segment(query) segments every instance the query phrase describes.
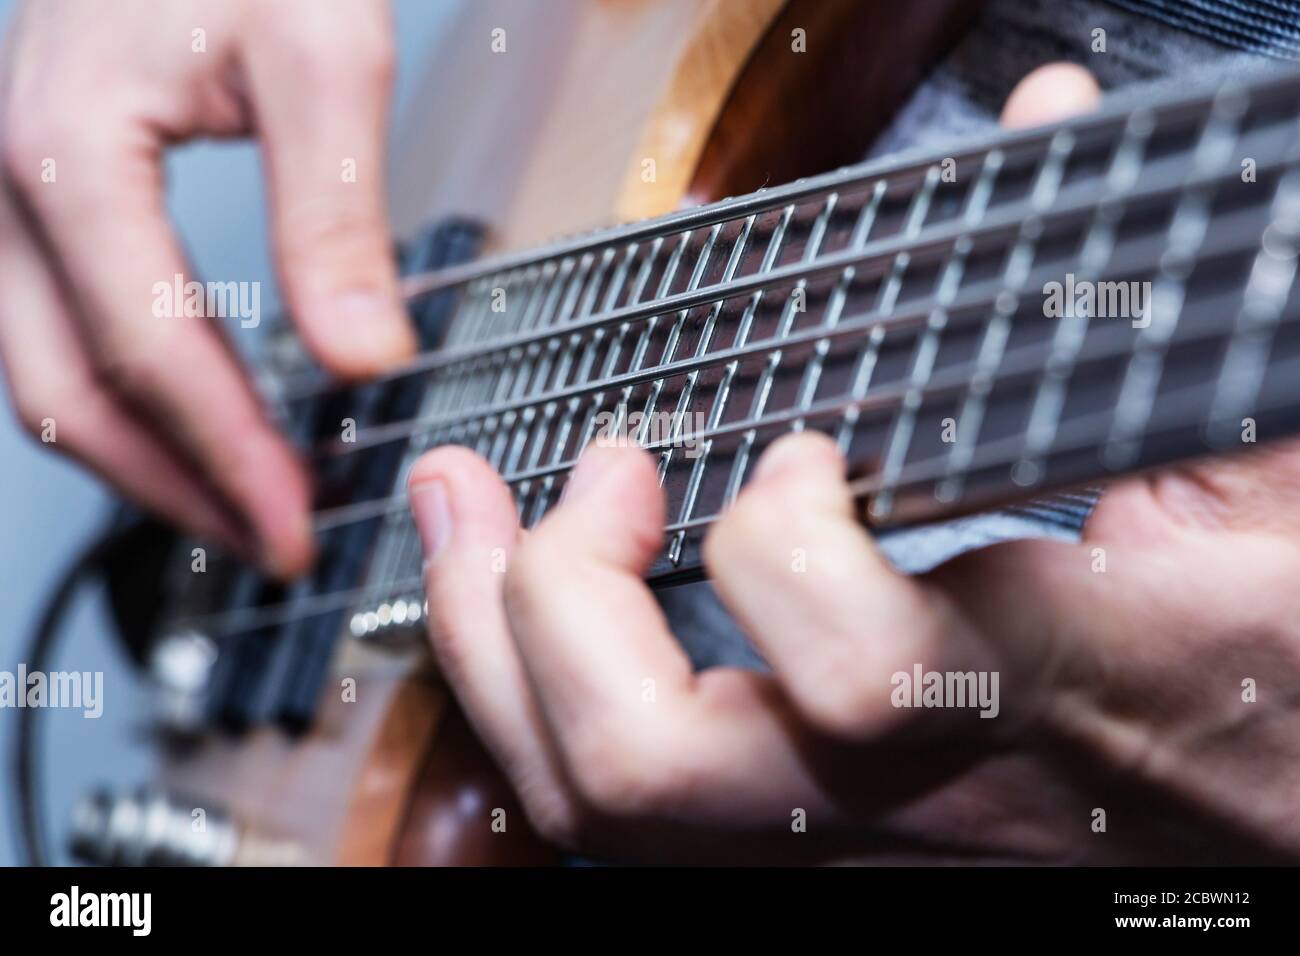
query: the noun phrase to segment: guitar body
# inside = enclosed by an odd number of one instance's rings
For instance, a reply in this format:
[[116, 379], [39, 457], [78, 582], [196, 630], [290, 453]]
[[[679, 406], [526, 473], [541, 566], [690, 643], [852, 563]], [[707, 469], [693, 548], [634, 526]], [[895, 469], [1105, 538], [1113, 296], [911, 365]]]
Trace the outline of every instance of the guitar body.
[[[445, 215], [464, 216], [485, 225], [488, 251], [504, 251], [786, 181], [854, 162], [930, 64], [960, 32], [976, 4], [960, 0], [883, 4], [843, 0], [567, 0], [525, 4], [504, 0], [475, 0], [445, 32], [441, 48], [428, 58], [416, 119], [399, 142], [393, 177], [395, 232], [406, 237]], [[233, 733], [213, 730], [165, 752], [158, 785], [198, 807], [223, 809], [245, 836], [231, 862], [366, 865], [548, 863], [558, 856], [520, 824], [524, 816], [417, 645], [393, 651], [364, 646], [346, 636], [339, 642], [314, 722], [299, 735], [268, 725]], [[493, 832], [493, 814], [499, 807], [511, 823], [506, 834]]]

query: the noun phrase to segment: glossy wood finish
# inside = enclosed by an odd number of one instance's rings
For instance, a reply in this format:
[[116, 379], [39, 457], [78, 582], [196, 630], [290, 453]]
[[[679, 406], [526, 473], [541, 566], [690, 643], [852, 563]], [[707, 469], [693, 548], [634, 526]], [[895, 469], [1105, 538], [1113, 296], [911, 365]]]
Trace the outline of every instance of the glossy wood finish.
[[910, 0], [904, 3], [866, 2], [859, 0], [815, 0], [787, 4], [738, 78], [711, 134], [688, 191], [690, 204], [746, 193], [858, 162], [935, 60], [964, 30], [983, 0]]

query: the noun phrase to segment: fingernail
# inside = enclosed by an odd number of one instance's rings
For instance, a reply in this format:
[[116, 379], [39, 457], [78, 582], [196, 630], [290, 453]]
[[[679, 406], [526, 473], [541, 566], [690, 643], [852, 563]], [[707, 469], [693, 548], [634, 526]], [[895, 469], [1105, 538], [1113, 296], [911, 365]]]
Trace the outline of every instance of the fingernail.
[[587, 449], [571, 472], [565, 487], [564, 495], [565, 501], [587, 495], [593, 488], [600, 484], [609, 470], [609, 463], [603, 460], [605, 456], [597, 449]]
[[452, 532], [453, 523], [445, 483], [439, 479], [432, 479], [411, 487], [409, 493], [410, 503], [426, 559], [433, 559], [443, 550]]

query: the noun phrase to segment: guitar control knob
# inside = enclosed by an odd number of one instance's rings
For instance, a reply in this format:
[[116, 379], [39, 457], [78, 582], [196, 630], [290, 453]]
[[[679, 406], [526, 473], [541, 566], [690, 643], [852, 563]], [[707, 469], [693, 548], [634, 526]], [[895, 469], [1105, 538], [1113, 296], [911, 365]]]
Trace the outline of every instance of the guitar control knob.
[[157, 721], [163, 730], [179, 735], [194, 734], [204, 727], [207, 711], [207, 693], [217, 655], [216, 646], [210, 638], [195, 631], [180, 631], [165, 635], [154, 645], [149, 660], [149, 671], [156, 688], [155, 704]]
[[75, 809], [70, 847], [74, 856], [86, 862], [112, 866], [226, 866], [235, 862], [240, 842], [240, 833], [231, 818], [222, 811], [193, 808], [160, 792], [145, 790], [137, 793], [113, 795], [106, 791], [98, 791], [83, 799]]
[[309, 863], [303, 848], [294, 841], [265, 835], [240, 824], [225, 809], [199, 805], [154, 789], [145, 789], [132, 793], [114, 794], [102, 789], [87, 796], [75, 807], [70, 845], [72, 855], [85, 862], [109, 866], [289, 866]]

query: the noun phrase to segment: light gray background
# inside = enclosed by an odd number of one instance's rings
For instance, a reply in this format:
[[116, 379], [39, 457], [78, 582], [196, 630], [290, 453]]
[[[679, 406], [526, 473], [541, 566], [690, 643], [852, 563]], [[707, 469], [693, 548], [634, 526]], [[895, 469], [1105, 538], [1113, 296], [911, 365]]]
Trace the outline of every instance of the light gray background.
[[[0, 610], [0, 670], [14, 671], [46, 594], [64, 566], [107, 516], [111, 499], [98, 481], [79, 467], [48, 452], [18, 429], [6, 399], [0, 399]], [[105, 671], [104, 714], [99, 720], [84, 720], [79, 712], [50, 710], [41, 714], [44, 736], [43, 766], [48, 824], [61, 845], [72, 805], [85, 789], [98, 783], [134, 784], [149, 771], [149, 756], [143, 745], [145, 696], [113, 644], [102, 599], [84, 600], [70, 621], [55, 669]], [[252, 144], [200, 144], [178, 149], [169, 159], [170, 207], [200, 275], [217, 279], [263, 282], [263, 310], [273, 308], [274, 284], [268, 253], [258, 155]], [[394, 0], [399, 69], [395, 113], [399, 117], [410, 111], [425, 58], [461, 0]], [[15, 862], [12, 821], [13, 711], [0, 710], [0, 811], [0, 865]], [[0, 31], [7, 31], [17, 0], [0, 0]], [[93, 103], [68, 103], [69, 111], [93, 108]]]

